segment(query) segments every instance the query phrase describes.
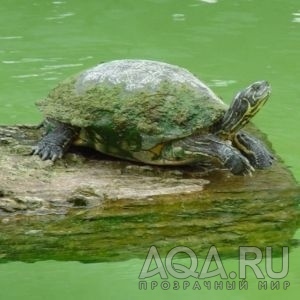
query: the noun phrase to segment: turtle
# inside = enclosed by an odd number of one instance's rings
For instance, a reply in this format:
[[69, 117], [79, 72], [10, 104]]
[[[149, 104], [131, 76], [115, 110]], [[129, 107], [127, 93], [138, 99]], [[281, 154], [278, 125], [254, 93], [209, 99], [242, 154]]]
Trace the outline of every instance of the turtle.
[[266, 80], [256, 81], [236, 94], [230, 106], [226, 105], [208, 86], [185, 68], [163, 62], [143, 59], [121, 59], [101, 63], [64, 80], [49, 92], [48, 96], [36, 103], [44, 116], [45, 133], [30, 154], [37, 155], [43, 160], [49, 159], [53, 161], [62, 158], [72, 144], [92, 148], [104, 154], [123, 159], [153, 165], [177, 166], [182, 165], [209, 165], [213, 169], [217, 168], [229, 170], [233, 175], [251, 175], [255, 169], [265, 169], [272, 165], [274, 157], [261, 140], [249, 133], [243, 128], [265, 103], [269, 97], [271, 89], [269, 84]]

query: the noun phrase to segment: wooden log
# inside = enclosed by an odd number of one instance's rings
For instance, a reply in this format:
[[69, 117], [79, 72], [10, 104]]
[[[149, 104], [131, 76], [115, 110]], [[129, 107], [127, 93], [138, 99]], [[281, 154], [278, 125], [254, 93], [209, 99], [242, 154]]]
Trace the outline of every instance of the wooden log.
[[[191, 167], [173, 168], [154, 167], [113, 159], [87, 149], [72, 148], [65, 158], [58, 162], [44, 161], [29, 155], [31, 147], [39, 138], [42, 132], [34, 126], [0, 126], [0, 256], [2, 261], [13, 260], [30, 261], [54, 259], [59, 260], [77, 260], [86, 262], [123, 260], [132, 258], [145, 257], [151, 245], [155, 245], [161, 253], [165, 254], [176, 246], [183, 245], [191, 248], [200, 256], [206, 255], [208, 248], [214, 244], [220, 253], [234, 257], [239, 246], [254, 246], [262, 248], [270, 246], [279, 251], [281, 246], [293, 245], [292, 237], [297, 228], [299, 193], [299, 186], [288, 169], [278, 157], [273, 167], [267, 170], [257, 170], [252, 177], [235, 176], [224, 170], [208, 171], [198, 166]], [[265, 140], [264, 135], [254, 129], [256, 135]]]

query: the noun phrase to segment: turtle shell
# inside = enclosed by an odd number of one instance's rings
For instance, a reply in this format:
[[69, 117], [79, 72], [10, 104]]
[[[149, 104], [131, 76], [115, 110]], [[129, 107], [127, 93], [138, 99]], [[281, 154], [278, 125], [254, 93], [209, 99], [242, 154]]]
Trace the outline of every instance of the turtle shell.
[[207, 132], [210, 128], [224, 113], [226, 106], [207, 86], [187, 70], [176, 66], [161, 62], [146, 60], [117, 60], [98, 65], [64, 81], [52, 90], [47, 97], [36, 103], [46, 117], [79, 127], [91, 129], [106, 143], [120, 147], [125, 150], [133, 151], [146, 150], [164, 142], [177, 139], [197, 133]]

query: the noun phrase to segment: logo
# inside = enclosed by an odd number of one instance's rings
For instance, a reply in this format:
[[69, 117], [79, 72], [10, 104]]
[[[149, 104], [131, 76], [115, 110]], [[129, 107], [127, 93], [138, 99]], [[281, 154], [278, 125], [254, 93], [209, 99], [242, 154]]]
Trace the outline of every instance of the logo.
[[[157, 248], [153, 245], [149, 250], [139, 275], [139, 289], [153, 289], [158, 287], [158, 281], [154, 279], [163, 280], [161, 284], [161, 289], [168, 289], [172, 288], [172, 284], [171, 280], [173, 280], [173, 289], [180, 289], [180, 282], [176, 280], [183, 280], [181, 287], [186, 290], [189, 287], [195, 289], [201, 289], [201, 285], [208, 289], [223, 289], [225, 284], [226, 289], [234, 289], [238, 287], [240, 289], [248, 289], [248, 283], [246, 279], [251, 271], [258, 280], [258, 289], [287, 289], [291, 284], [287, 281], [280, 281], [288, 275], [289, 269], [289, 247], [282, 247], [282, 258], [281, 270], [273, 270], [273, 262], [272, 247], [266, 247], [264, 251], [257, 247], [239, 247], [238, 265], [238, 269], [234, 271], [226, 269], [216, 247], [212, 246], [208, 251], [205, 259], [199, 260], [196, 254], [192, 249], [182, 246], [175, 247], [169, 251], [166, 257], [162, 259]], [[175, 257], [180, 254], [188, 257], [188, 263], [180, 263], [180, 260]], [[203, 262], [200, 266], [199, 261]], [[149, 283], [149, 279], [153, 280]], [[193, 285], [190, 283], [194, 281]]]

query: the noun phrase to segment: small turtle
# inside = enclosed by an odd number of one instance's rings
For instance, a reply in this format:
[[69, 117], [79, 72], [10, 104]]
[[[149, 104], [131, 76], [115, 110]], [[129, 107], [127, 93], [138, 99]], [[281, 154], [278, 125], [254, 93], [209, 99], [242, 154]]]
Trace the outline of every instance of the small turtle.
[[79, 145], [93, 148], [101, 152], [116, 157], [156, 165], [181, 165], [197, 163], [208, 163], [228, 169], [234, 174], [249, 174], [256, 169], [263, 169], [272, 166], [273, 156], [260, 140], [241, 130], [263, 105], [269, 97], [270, 87], [266, 81], [255, 82], [237, 94], [229, 107], [222, 102], [207, 86], [187, 70], [179, 67], [158, 61], [125, 59], [112, 61], [100, 64], [64, 81], [51, 91], [47, 98], [37, 103], [45, 118], [46, 133], [33, 149], [32, 153], [40, 156], [42, 160], [50, 159], [54, 161], [62, 157], [71, 144]]

